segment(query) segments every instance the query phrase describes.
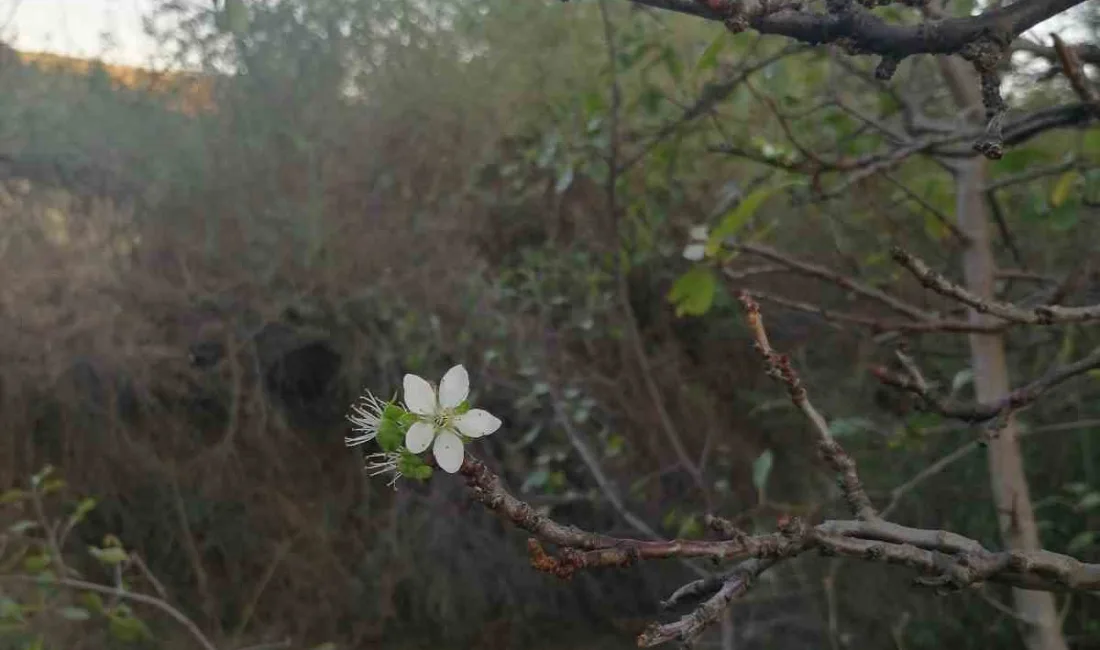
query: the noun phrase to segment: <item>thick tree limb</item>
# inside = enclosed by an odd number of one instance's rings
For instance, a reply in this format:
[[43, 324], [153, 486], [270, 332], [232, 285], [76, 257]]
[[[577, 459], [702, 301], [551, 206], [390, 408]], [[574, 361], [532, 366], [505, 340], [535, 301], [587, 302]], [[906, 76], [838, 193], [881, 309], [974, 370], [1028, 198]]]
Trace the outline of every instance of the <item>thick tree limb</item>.
[[876, 54], [896, 59], [919, 54], [959, 54], [970, 45], [984, 39], [997, 39], [1007, 46], [1020, 34], [1041, 22], [1079, 4], [1085, 0], [1023, 0], [972, 16], [926, 21], [916, 25], [901, 25], [888, 23], [865, 8], [854, 3], [844, 3], [843, 10], [832, 13], [787, 10], [772, 12], [768, 3], [755, 0], [736, 2], [729, 0], [630, 0], [636, 4], [695, 16], [713, 21], [728, 22], [742, 16], [744, 25], [764, 34], [782, 35], [809, 44], [843, 42], [853, 51], [864, 54]]
[[[528, 545], [535, 567], [566, 579], [583, 568], [628, 566], [636, 561], [685, 557], [702, 557], [742, 561], [752, 558], [779, 561], [815, 549], [870, 561], [904, 564], [934, 577], [924, 582], [936, 586], [962, 587], [986, 581], [1043, 590], [1100, 590], [1100, 565], [1083, 563], [1071, 557], [1047, 551], [1025, 552], [991, 552], [975, 540], [947, 531], [911, 528], [878, 519], [827, 521], [811, 528], [796, 520], [782, 527], [779, 532], [753, 536], [737, 532], [733, 539], [652, 541], [606, 536], [559, 523], [536, 513], [532, 507], [508, 493], [483, 462], [468, 456], [460, 470], [474, 499], [535, 536]], [[682, 601], [686, 595], [704, 594], [713, 582], [689, 584], [673, 601]], [[550, 556], [542, 546], [543, 541], [563, 548], [558, 557]], [[733, 576], [726, 574], [723, 585]]]

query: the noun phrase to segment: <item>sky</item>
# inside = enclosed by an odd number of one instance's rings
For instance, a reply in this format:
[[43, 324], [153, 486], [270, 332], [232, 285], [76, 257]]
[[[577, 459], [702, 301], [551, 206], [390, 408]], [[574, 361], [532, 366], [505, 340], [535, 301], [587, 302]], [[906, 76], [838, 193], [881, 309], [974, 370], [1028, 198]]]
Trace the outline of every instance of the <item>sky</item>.
[[0, 0], [0, 37], [17, 49], [28, 51], [43, 51], [85, 57], [100, 57], [111, 63], [138, 65], [148, 62], [154, 53], [153, 42], [143, 33], [141, 19], [153, 6], [155, 0]]

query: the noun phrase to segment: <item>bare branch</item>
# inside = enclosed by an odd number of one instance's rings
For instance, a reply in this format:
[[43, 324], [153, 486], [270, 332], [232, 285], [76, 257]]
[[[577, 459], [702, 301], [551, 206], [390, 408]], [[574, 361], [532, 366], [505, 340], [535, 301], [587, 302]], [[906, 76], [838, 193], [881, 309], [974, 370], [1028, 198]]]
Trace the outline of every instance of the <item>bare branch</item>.
[[975, 405], [960, 405], [933, 393], [919, 372], [905, 354], [898, 353], [899, 358], [905, 363], [909, 376], [900, 376], [882, 367], [872, 368], [872, 373], [882, 382], [920, 397], [925, 408], [944, 416], [969, 422], [987, 422], [1007, 412], [1016, 411], [1033, 403], [1052, 388], [1074, 377], [1100, 367], [1100, 347], [1073, 363], [1056, 368], [1043, 377], [1011, 392], [1003, 398], [991, 403]]
[[962, 320], [938, 319], [923, 321], [890, 321], [831, 310], [814, 304], [793, 300], [766, 292], [754, 290], [744, 290], [754, 298], [799, 311], [814, 314], [827, 321], [852, 324], [867, 328], [876, 333], [896, 332], [912, 334], [921, 334], [951, 332], [956, 333], [992, 333], [1004, 330], [1005, 326], [977, 324]]
[[[1053, 62], [1059, 58], [1055, 47], [1050, 47], [1024, 39], [1020, 39], [1012, 45], [1014, 51], [1021, 51], [1045, 58]], [[1075, 56], [1081, 61], [1088, 64], [1100, 65], [1100, 46], [1088, 43], [1082, 43], [1066, 46], [1073, 49]]]
[[1100, 320], [1100, 305], [1081, 307], [1070, 307], [1055, 305], [1045, 305], [1032, 308], [1023, 308], [1010, 303], [984, 299], [939, 274], [918, 258], [896, 246], [891, 252], [894, 259], [912, 273], [922, 285], [940, 294], [962, 303], [983, 314], [990, 314], [1014, 323], [1048, 325]]
[[937, 320], [935, 316], [882, 291], [866, 285], [821, 266], [792, 258], [764, 245], [743, 243], [736, 244], [734, 248], [771, 260], [799, 273], [826, 281], [864, 297], [878, 302], [898, 313], [917, 321]]
[[1100, 117], [1100, 96], [1085, 75], [1081, 62], [1073, 48], [1067, 47], [1057, 34], [1051, 34], [1055, 50], [1064, 73], [1075, 92], [1092, 110], [1095, 116]]
[[740, 564], [736, 569], [725, 576], [720, 584], [718, 591], [693, 612], [672, 623], [650, 626], [638, 638], [638, 646], [649, 647], [674, 640], [689, 643], [697, 637], [705, 628], [718, 620], [732, 601], [746, 593], [759, 575], [775, 564], [775, 560], [750, 559]]
[[792, 401], [808, 419], [817, 438], [819, 450], [827, 463], [839, 476], [840, 486], [851, 510], [859, 519], [872, 520], [877, 518], [874, 508], [859, 478], [854, 461], [830, 433], [828, 423], [810, 402], [807, 393], [787, 356], [777, 353], [770, 345], [758, 305], [746, 292], [742, 292], [739, 298], [747, 313], [748, 324], [756, 342], [756, 348], [764, 358], [769, 375], [785, 384]]
[[993, 38], [1006, 46], [1020, 34], [1041, 22], [1079, 4], [1085, 0], [1023, 0], [972, 16], [926, 21], [916, 25], [890, 24], [855, 2], [841, 3], [843, 10], [827, 13], [791, 10], [781, 3], [782, 10], [776, 12], [770, 4], [761, 0], [630, 0], [636, 4], [695, 16], [724, 23], [735, 31], [749, 27], [761, 33], [786, 36], [805, 43], [815, 44], [843, 42], [853, 51], [863, 54], [876, 54], [899, 60], [908, 56], [920, 54], [958, 54], [969, 44]]

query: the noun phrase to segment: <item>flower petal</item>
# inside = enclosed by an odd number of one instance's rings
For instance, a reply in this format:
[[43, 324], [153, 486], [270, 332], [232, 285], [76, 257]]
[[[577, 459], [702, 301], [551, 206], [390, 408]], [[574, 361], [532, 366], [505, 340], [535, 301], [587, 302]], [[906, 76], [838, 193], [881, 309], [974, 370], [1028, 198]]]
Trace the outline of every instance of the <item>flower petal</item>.
[[699, 241], [706, 241], [709, 237], [709, 229], [705, 226], [695, 226], [690, 229], [690, 236], [692, 240]]
[[434, 415], [438, 408], [435, 391], [429, 383], [421, 377], [411, 374], [405, 374], [403, 383], [405, 403], [409, 411], [419, 415], [428, 416]]
[[455, 418], [454, 422], [457, 429], [465, 436], [471, 438], [476, 438], [489, 435], [496, 431], [502, 424], [501, 420], [487, 411], [480, 409], [471, 409], [470, 411]]
[[706, 248], [704, 244], [698, 243], [693, 243], [686, 246], [683, 251], [682, 256], [689, 261], [701, 261], [705, 256]]
[[435, 435], [435, 428], [431, 424], [424, 422], [417, 422], [412, 425], [406, 433], [405, 446], [410, 452], [418, 454], [424, 451], [430, 446]]
[[464, 458], [463, 442], [451, 431], [443, 430], [436, 436], [433, 448], [433, 453], [436, 461], [440, 468], [449, 473], [455, 473], [462, 465]]
[[469, 388], [469, 380], [467, 370], [461, 365], [456, 365], [446, 372], [440, 383], [439, 392], [440, 405], [444, 408], [452, 410], [468, 398]]

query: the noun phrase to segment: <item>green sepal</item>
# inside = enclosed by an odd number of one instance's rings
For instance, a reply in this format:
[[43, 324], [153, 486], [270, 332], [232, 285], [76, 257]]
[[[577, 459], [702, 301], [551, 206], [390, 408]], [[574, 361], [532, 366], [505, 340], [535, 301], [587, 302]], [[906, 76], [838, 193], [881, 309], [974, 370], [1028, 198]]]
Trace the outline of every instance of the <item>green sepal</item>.
[[[396, 452], [403, 443], [406, 432], [411, 423], [405, 424], [407, 417], [412, 416], [396, 404], [390, 403], [384, 407], [378, 429], [377, 440], [380, 447], [386, 452]], [[411, 421], [416, 421], [414, 416]]]
[[403, 477], [409, 478], [421, 481], [427, 481], [432, 475], [433, 471], [431, 467], [425, 464], [419, 456], [406, 450], [402, 450], [401, 457], [398, 462], [398, 469]]

